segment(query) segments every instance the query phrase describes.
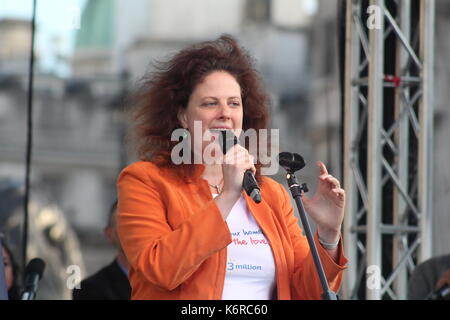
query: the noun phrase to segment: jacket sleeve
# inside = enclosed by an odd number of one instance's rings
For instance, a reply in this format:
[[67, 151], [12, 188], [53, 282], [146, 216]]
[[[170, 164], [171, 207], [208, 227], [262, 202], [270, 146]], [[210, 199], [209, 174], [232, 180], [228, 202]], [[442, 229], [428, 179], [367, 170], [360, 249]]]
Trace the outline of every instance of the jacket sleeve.
[[205, 259], [228, 245], [231, 241], [231, 235], [227, 225], [223, 219], [218, 208], [213, 200], [207, 201], [201, 209], [193, 213], [174, 230], [167, 222], [167, 215], [174, 214], [173, 212], [167, 212], [167, 207], [164, 203], [165, 197], [157, 189], [148, 172], [138, 165], [132, 165], [124, 170], [120, 175], [118, 181], [118, 213], [117, 220], [118, 232], [121, 244], [132, 268], [137, 272], [142, 274], [148, 281], [157, 286], [172, 291], [193, 274]]
[[[294, 215], [294, 211], [287, 191], [280, 185], [283, 194], [282, 209], [285, 215], [286, 222], [294, 249], [294, 256], [295, 262], [294, 271], [292, 279], [292, 295], [293, 299], [322, 299], [321, 295], [323, 291], [321, 284], [309, 246], [306, 236], [302, 235], [302, 231], [298, 224], [298, 220]], [[346, 269], [347, 259], [344, 255], [344, 251], [342, 243], [342, 237], [339, 246], [338, 264], [330, 257], [326, 249], [324, 249], [318, 240], [317, 232], [314, 236], [314, 240], [330, 289], [336, 293], [339, 289], [342, 280], [343, 272]]]

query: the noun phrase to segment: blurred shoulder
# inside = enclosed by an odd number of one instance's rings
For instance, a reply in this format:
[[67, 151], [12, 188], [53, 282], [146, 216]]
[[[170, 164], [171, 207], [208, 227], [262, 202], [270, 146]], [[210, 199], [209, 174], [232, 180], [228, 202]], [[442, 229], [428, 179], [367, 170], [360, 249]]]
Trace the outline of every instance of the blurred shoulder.
[[164, 176], [165, 169], [158, 166], [155, 163], [147, 161], [138, 161], [129, 165], [122, 170], [119, 177], [126, 175], [131, 175], [139, 177], [146, 180], [149, 178], [156, 179], [160, 177]]
[[146, 161], [138, 161], [129, 165], [120, 172], [118, 179], [118, 183], [134, 182], [138, 181], [157, 186], [172, 184], [175, 182], [179, 181], [176, 170], [170, 167], [163, 167], [156, 164], [152, 162]]
[[430, 258], [419, 264], [417, 266], [415, 270], [418, 271], [431, 270], [431, 269], [440, 271], [445, 270], [450, 268], [450, 254], [446, 254], [444, 255], [438, 256]]
[[145, 161], [138, 161], [133, 163], [132, 163], [123, 169], [122, 172], [139, 172], [144, 171], [155, 172], [159, 172], [161, 168], [160, 168], [155, 164], [153, 162]]

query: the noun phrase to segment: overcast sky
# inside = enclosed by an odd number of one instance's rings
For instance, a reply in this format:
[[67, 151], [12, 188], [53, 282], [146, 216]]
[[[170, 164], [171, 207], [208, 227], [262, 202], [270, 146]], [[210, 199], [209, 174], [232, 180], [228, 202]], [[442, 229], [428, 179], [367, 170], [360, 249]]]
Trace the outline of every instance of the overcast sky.
[[[61, 75], [67, 75], [68, 71], [62, 62], [60, 65], [55, 58], [55, 54], [58, 53], [66, 56], [71, 54], [73, 50], [74, 38], [76, 30], [76, 26], [71, 22], [75, 21], [74, 16], [77, 12], [81, 12], [83, 6], [87, 0], [37, 0], [37, 28], [36, 49], [39, 55], [41, 68], [48, 71], [52, 70]], [[32, 11], [32, 0], [1, 0], [0, 11], [0, 19], [7, 18], [14, 18], [31, 19]]]

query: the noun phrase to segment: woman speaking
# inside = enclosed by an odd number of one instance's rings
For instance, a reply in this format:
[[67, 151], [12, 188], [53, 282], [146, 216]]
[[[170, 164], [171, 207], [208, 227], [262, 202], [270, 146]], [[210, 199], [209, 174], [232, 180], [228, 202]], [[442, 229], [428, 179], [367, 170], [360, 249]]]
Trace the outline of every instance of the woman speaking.
[[[157, 70], [149, 75], [133, 100], [132, 131], [137, 152], [141, 161], [132, 164], [123, 170], [118, 179], [118, 232], [122, 246], [130, 264], [129, 277], [132, 288], [132, 299], [231, 299], [235, 300], [302, 299], [321, 299], [322, 290], [306, 238], [302, 234], [293, 210], [289, 196], [284, 187], [269, 177], [261, 175], [261, 163], [243, 146], [235, 144], [224, 154], [217, 148], [212, 153], [217, 161], [174, 161], [173, 149], [180, 143], [190, 146], [182, 152], [190, 152], [193, 158], [205, 160], [203, 156], [215, 141], [214, 130], [228, 130], [238, 136], [249, 129], [259, 130], [268, 128], [268, 96], [254, 67], [251, 56], [230, 36], [225, 35], [216, 40], [193, 45], [175, 54], [169, 61], [159, 64]], [[324, 163], [318, 162], [320, 174], [317, 191], [312, 198], [303, 197], [306, 210], [317, 225], [315, 240], [331, 290], [338, 291], [347, 260], [344, 256], [340, 231], [344, 214], [345, 194], [338, 180], [328, 173]], [[253, 171], [260, 188], [262, 201], [256, 204], [242, 189], [244, 173], [248, 170]], [[172, 135], [175, 130], [183, 130], [182, 141], [173, 141]]]

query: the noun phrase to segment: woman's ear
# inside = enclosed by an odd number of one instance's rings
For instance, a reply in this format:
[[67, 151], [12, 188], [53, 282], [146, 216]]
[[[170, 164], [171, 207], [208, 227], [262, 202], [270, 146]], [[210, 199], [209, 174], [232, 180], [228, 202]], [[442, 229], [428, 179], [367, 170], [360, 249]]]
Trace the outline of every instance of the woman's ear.
[[182, 107], [180, 105], [179, 110], [177, 116], [178, 120], [183, 128], [187, 128], [188, 127], [187, 122], [186, 110]]

